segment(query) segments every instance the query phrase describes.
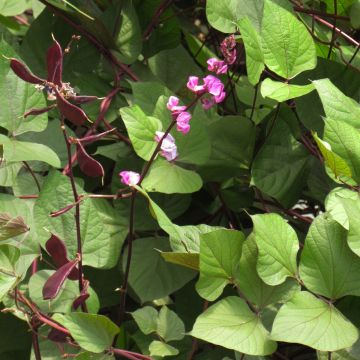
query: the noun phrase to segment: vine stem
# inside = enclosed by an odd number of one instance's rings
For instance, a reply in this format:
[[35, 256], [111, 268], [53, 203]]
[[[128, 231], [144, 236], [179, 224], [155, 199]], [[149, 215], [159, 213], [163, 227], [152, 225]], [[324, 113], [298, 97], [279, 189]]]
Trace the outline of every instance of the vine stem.
[[32, 332], [32, 342], [34, 351], [35, 359], [38, 360], [42, 360], [40, 348], [39, 343], [38, 336], [37, 332]]
[[160, 17], [167, 8], [172, 4], [173, 0], [164, 0], [159, 6], [155, 12], [152, 18], [150, 23], [146, 29], [143, 34], [143, 40], [145, 40], [148, 38], [155, 27]]
[[[80, 224], [80, 205], [79, 201], [80, 199], [77, 191], [73, 173], [72, 167], [70, 165], [68, 174], [70, 181], [74, 199], [75, 204], [75, 221], [76, 227], [77, 249], [77, 253], [79, 257], [78, 268], [78, 274], [79, 292], [81, 293], [83, 289], [83, 276], [82, 253], [81, 229]], [[62, 116], [61, 121], [61, 127], [66, 145], [67, 150], [68, 162], [71, 162], [71, 144], [68, 137], [64, 123], [64, 119]], [[87, 307], [85, 302], [81, 303], [81, 308], [83, 312], [87, 312]]]
[[[330, 44], [329, 51], [327, 57], [327, 59], [331, 59], [330, 58], [334, 44], [336, 35], [336, 31], [337, 19], [335, 16], [334, 21], [332, 31], [331, 43]], [[337, 15], [337, 0], [334, 0], [334, 15]]]
[[250, 119], [252, 121], [255, 110], [257, 97], [258, 92], [258, 88], [259, 84], [258, 82], [255, 86], [254, 91], [255, 89], [254, 98], [253, 96], [253, 101], [251, 110]]
[[135, 203], [137, 191], [135, 188], [132, 193], [131, 200], [130, 210], [129, 225], [128, 248], [126, 265], [123, 282], [121, 289], [121, 294], [119, 310], [119, 317], [118, 321], [119, 325], [121, 325], [124, 317], [126, 305], [126, 299], [128, 287], [128, 282], [131, 264], [132, 256], [132, 248], [134, 236], [134, 230], [135, 208]]

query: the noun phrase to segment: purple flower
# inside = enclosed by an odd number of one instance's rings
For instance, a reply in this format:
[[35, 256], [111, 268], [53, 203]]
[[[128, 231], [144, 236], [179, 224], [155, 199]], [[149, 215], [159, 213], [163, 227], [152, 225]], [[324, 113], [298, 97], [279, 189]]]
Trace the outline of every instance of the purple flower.
[[191, 119], [191, 114], [185, 111], [179, 114], [176, 119], [177, 125], [177, 130], [181, 132], [185, 135], [186, 134], [190, 131], [190, 127], [189, 122]]
[[236, 50], [236, 41], [234, 35], [230, 35], [224, 39], [220, 46], [220, 49], [224, 57], [226, 63], [230, 65], [234, 63], [236, 60], [237, 53]]
[[170, 96], [167, 104], [167, 108], [171, 111], [175, 113], [179, 113], [182, 111], [186, 110], [187, 107], [185, 106], [178, 106], [179, 102], [179, 100], [178, 98], [174, 96]]
[[215, 96], [220, 96], [224, 89], [224, 85], [223, 84], [219, 79], [212, 75], [209, 75], [204, 78], [204, 84], [205, 82], [207, 92]]
[[[175, 139], [173, 138], [171, 134], [167, 134], [165, 138], [163, 140], [161, 146], [161, 150], [160, 155], [166, 158], [166, 160], [170, 161], [174, 160], [177, 156], [178, 155], [177, 151], [177, 147], [175, 143]], [[155, 141], [159, 143], [165, 134], [164, 132], [156, 131]]]
[[119, 173], [119, 175], [121, 178], [121, 182], [126, 185], [133, 186], [139, 183], [140, 179], [140, 174], [132, 171], [123, 171]]
[[210, 109], [215, 103], [215, 101], [213, 97], [209, 98], [202, 98], [201, 101], [203, 109], [206, 110]]
[[221, 103], [223, 100], [224, 102], [224, 100], [226, 96], [226, 92], [224, 91], [222, 91], [219, 95], [215, 96], [214, 97], [214, 101], [217, 103]]
[[207, 60], [208, 68], [209, 71], [216, 72], [216, 74], [224, 74], [227, 72], [228, 68], [224, 61], [216, 59], [217, 58], [211, 58]]
[[200, 94], [205, 92], [206, 90], [206, 86], [205, 84], [201, 85], [197, 84], [199, 83], [199, 78], [195, 76], [190, 76], [188, 80], [187, 85], [188, 89], [192, 91], [197, 94]]

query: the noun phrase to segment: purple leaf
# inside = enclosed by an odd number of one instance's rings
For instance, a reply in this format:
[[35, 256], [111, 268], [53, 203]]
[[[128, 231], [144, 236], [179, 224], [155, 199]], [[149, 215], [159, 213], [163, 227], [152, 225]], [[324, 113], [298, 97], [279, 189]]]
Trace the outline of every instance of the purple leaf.
[[58, 294], [63, 284], [68, 277], [71, 272], [77, 265], [79, 260], [75, 258], [75, 260], [69, 262], [64, 265], [58, 269], [55, 273], [50, 276], [44, 285], [42, 292], [43, 294], [43, 299], [46, 300], [54, 299]]
[[80, 168], [83, 172], [85, 174], [88, 176], [93, 177], [103, 177], [104, 175], [104, 170], [101, 164], [90, 156], [89, 156], [80, 142], [79, 141], [76, 145], [77, 151], [77, 158]]
[[10, 62], [10, 66], [11, 68], [18, 77], [25, 81], [29, 83], [36, 84], [42, 84], [46, 81], [32, 74], [28, 69], [23, 63], [16, 59], [12, 58]]
[[71, 122], [76, 125], [81, 126], [85, 121], [89, 121], [87, 116], [83, 110], [67, 101], [58, 91], [59, 90], [55, 89], [57, 103], [60, 113]]
[[48, 81], [53, 83], [59, 86], [60, 88], [62, 85], [62, 72], [63, 54], [62, 49], [59, 43], [54, 39], [54, 44], [48, 49], [47, 53], [47, 57]]
[[70, 100], [75, 102], [77, 104], [83, 104], [91, 102], [100, 99], [96, 96], [72, 96], [68, 98], [70, 99]]
[[[65, 244], [61, 239], [56, 236], [57, 235], [52, 234], [49, 240], [47, 241], [45, 246], [47, 251], [48, 252], [57, 268], [59, 268], [66, 264], [70, 262], [70, 261], [67, 256], [67, 252]], [[68, 277], [69, 279], [74, 280], [78, 279], [78, 268], [74, 267]]]
[[66, 334], [65, 333], [58, 330], [54, 328], [52, 328], [49, 332], [47, 338], [48, 336], [48, 339], [54, 342], [63, 343], [67, 342], [67, 338], [70, 336]]
[[49, 111], [57, 105], [54, 104], [47, 107], [41, 108], [34, 108], [29, 110], [23, 115], [24, 117], [25, 118], [32, 115], [39, 115]]
[[80, 294], [74, 301], [72, 305], [73, 309], [75, 310], [83, 304], [84, 304], [86, 300], [90, 297], [90, 294], [88, 292], [89, 285], [89, 281], [88, 280], [84, 280], [83, 283], [83, 288]]

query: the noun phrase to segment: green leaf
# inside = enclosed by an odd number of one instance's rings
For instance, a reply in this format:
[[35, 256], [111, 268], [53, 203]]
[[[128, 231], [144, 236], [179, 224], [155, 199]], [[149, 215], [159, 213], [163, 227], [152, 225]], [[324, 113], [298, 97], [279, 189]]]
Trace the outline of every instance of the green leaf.
[[302, 191], [304, 184], [304, 177], [309, 157], [307, 152], [301, 144], [296, 141], [286, 123], [284, 121], [276, 123], [269, 137], [258, 153], [254, 160], [252, 167], [252, 183], [262, 191], [268, 195], [276, 199], [287, 207], [297, 201]]
[[156, 332], [157, 328], [157, 324], [158, 312], [153, 307], [149, 306], [145, 306], [145, 307], [139, 309], [131, 313], [136, 323], [142, 332], [146, 335], [150, 334], [151, 333]]
[[328, 215], [336, 221], [343, 227], [347, 230], [349, 230], [349, 221], [347, 213], [345, 210], [344, 204], [342, 200], [350, 199], [355, 200], [359, 200], [359, 194], [349, 189], [340, 187], [336, 187], [331, 190], [328, 194], [325, 199], [325, 208]]
[[242, 251], [242, 245], [245, 239], [242, 232], [233, 230], [225, 230], [221, 229], [200, 236], [200, 277], [196, 285], [196, 289], [201, 296], [207, 300], [212, 301], [216, 300], [222, 293], [226, 285], [233, 282], [237, 271]]
[[264, 14], [262, 24], [261, 34], [264, 58], [265, 63], [271, 71], [286, 79], [290, 79], [302, 72], [306, 70], [314, 69], [317, 63], [315, 46], [312, 38], [304, 24], [288, 11], [271, 1], [266, 1], [264, 5]]
[[124, 122], [134, 149], [138, 156], [139, 156], [145, 160], [149, 160], [157, 145], [157, 143], [155, 140], [156, 131], [160, 131], [162, 128], [161, 122], [157, 119], [153, 117], [146, 116], [139, 106], [135, 105], [130, 107], [124, 107], [120, 109], [120, 114]]
[[302, 85], [294, 85], [286, 83], [271, 80], [270, 78], [266, 78], [261, 85], [261, 93], [264, 98], [268, 97], [279, 102], [284, 102], [284, 101], [299, 97], [307, 94], [314, 90], [314, 84]]
[[206, 4], [206, 16], [211, 26], [220, 31], [226, 33], [235, 33], [238, 21], [245, 17], [249, 18], [252, 24], [258, 32], [260, 31], [263, 11], [264, 1], [262, 0], [254, 1], [250, 2], [245, 0], [224, 0], [220, 2], [215, 0], [208, 0]]
[[0, 13], [4, 16], [13, 16], [21, 14], [27, 9], [28, 9], [29, 4], [28, 6], [27, 0], [8, 0], [4, 1], [1, 1], [0, 6]]
[[325, 125], [324, 140], [330, 144], [332, 151], [342, 158], [349, 166], [351, 170], [352, 174], [352, 178], [358, 183], [360, 183], [360, 134], [354, 127], [343, 122], [327, 118]]
[[169, 194], [178, 193], [183, 194], [197, 192], [202, 186], [202, 181], [200, 176], [193, 171], [182, 168], [169, 161], [159, 158], [152, 164], [149, 172], [142, 183], [144, 190], [151, 192], [159, 192]]
[[287, 277], [296, 277], [297, 271], [296, 257], [299, 249], [299, 245], [296, 233], [292, 227], [278, 214], [259, 214], [251, 217], [254, 224], [254, 236], [259, 252], [257, 263], [257, 270], [263, 281], [269, 285], [278, 285], [284, 282]]
[[[129, 276], [129, 284], [131, 288], [135, 293], [142, 303], [161, 298], [170, 294], [179, 289], [194, 277], [195, 272], [185, 268], [165, 262], [157, 250], [169, 251], [170, 247], [166, 238], [140, 238], [135, 241], [133, 245], [131, 268]], [[124, 271], [127, 258], [127, 248], [125, 248], [122, 264]]]
[[300, 290], [300, 287], [294, 279], [287, 279], [283, 284], [276, 286], [268, 286], [259, 276], [256, 268], [258, 255], [258, 251], [253, 232], [243, 244], [242, 250], [242, 254], [239, 265], [238, 274], [236, 275], [235, 282], [247, 299], [261, 309], [262, 309], [271, 304], [279, 302], [284, 302], [292, 297], [295, 292]]
[[353, 28], [358, 29], [360, 28], [360, 1], [358, 0], [354, 2], [350, 9], [350, 18], [351, 24]]
[[35, 161], [35, 160], [44, 162], [54, 167], [58, 168], [62, 167], [61, 166], [60, 160], [57, 155], [53, 150], [46, 146], [41, 144], [26, 142], [18, 141], [7, 137], [3, 135], [0, 135], [0, 144], [3, 144], [4, 157], [8, 163], [12, 163], [22, 161]]
[[326, 164], [330, 169], [334, 175], [337, 179], [343, 176], [346, 178], [352, 178], [352, 172], [350, 168], [343, 158], [342, 158], [336, 154], [331, 150], [331, 145], [326, 142], [322, 140], [318, 137], [316, 133], [313, 133], [314, 140], [315, 140], [321, 153], [324, 158]]
[[173, 310], [169, 310], [167, 306], [163, 306], [160, 311], [157, 321], [157, 334], [163, 339], [167, 342], [171, 341], [180, 340], [184, 338], [185, 334], [185, 329], [184, 324], [177, 314]]
[[175, 92], [185, 86], [189, 74], [202, 76], [202, 72], [193, 59], [184, 48], [183, 46], [179, 46], [174, 49], [165, 50], [158, 53], [149, 59], [149, 67], [154, 75], [158, 77], [169, 89]]
[[28, 232], [29, 230], [28, 226], [25, 224], [24, 220], [21, 216], [13, 217], [7, 213], [0, 213], [0, 241], [6, 240], [24, 233]]
[[157, 340], [153, 340], [149, 346], [150, 356], [157, 356], [161, 357], [170, 356], [174, 356], [179, 354], [179, 350], [170, 345]]
[[256, 130], [254, 124], [249, 120], [241, 116], [225, 116], [212, 121], [209, 125], [209, 129], [211, 140], [211, 150], [212, 150], [210, 159], [206, 164], [206, 166], [212, 166], [217, 169], [224, 166], [239, 168], [250, 165], [255, 141]]
[[[45, 108], [47, 105], [44, 95], [36, 89], [34, 85], [25, 82], [16, 75], [10, 68], [10, 61], [3, 57], [0, 60], [0, 106], [2, 110], [0, 114], [0, 126], [5, 128], [15, 135], [30, 131], [42, 131], [46, 128], [48, 121], [48, 117], [47, 113], [41, 114], [37, 116], [30, 116], [24, 119], [23, 114], [27, 111], [33, 108]], [[7, 57], [20, 58], [4, 40], [0, 40], [0, 53]]]
[[6, 160], [1, 157], [0, 158], [0, 186], [13, 186], [14, 183], [19, 172], [23, 165], [20, 163], [7, 163]]
[[272, 330], [271, 338], [277, 341], [298, 343], [323, 351], [334, 351], [349, 347], [358, 339], [358, 332], [354, 325], [345, 318], [332, 304], [328, 304], [318, 299], [313, 295], [307, 292], [298, 292], [291, 300], [282, 306], [275, 319]]
[[334, 219], [328, 218], [326, 214], [322, 214], [314, 220], [309, 230], [301, 256], [300, 267], [300, 276], [307, 288], [316, 293], [332, 299], [336, 299], [348, 295], [353, 295], [360, 296], [360, 258], [351, 251], [346, 241], [347, 235], [346, 230], [339, 224]]
[[168, 262], [179, 265], [184, 266], [197, 271], [199, 270], [199, 254], [191, 253], [168, 252], [161, 252], [161, 256]]
[[343, 198], [339, 199], [339, 200], [343, 207], [346, 213], [348, 220], [349, 230], [347, 236], [347, 242], [351, 250], [358, 256], [360, 256], [360, 217], [359, 219], [360, 202], [358, 194], [355, 193], [357, 198], [355, 200], [348, 198]]
[[189, 32], [185, 32], [184, 35], [185, 35], [185, 39], [191, 53], [199, 64], [203, 67], [207, 67], [207, 60], [210, 58], [216, 57], [216, 54], [207, 46], [195, 36]]
[[203, 224], [197, 225], [180, 226], [175, 224], [171, 221], [163, 210], [156, 204], [142, 188], [138, 187], [137, 186], [137, 190], [149, 201], [149, 206], [153, 215], [157, 221], [162, 230], [163, 230], [170, 235], [170, 243], [173, 251], [178, 252], [199, 253], [200, 249], [200, 234], [207, 233], [220, 228], [218, 227], [214, 227]]
[[360, 129], [359, 121], [360, 115], [360, 105], [353, 99], [347, 96], [342, 92], [328, 79], [323, 79], [314, 81], [312, 81], [319, 95], [324, 108], [325, 113], [327, 117], [332, 119], [338, 121], [344, 122], [355, 127], [355, 128]]
[[140, 26], [136, 12], [132, 1], [126, 1], [123, 5], [121, 11], [121, 25], [119, 33], [117, 37], [116, 43], [120, 53], [117, 57], [124, 63], [129, 64], [133, 63], [141, 53], [142, 45], [142, 38]]
[[221, 300], [214, 305], [211, 306], [197, 318], [190, 335], [210, 343], [251, 355], [267, 355], [271, 354], [275, 351], [277, 346], [275, 342], [269, 339], [269, 334], [262, 324], [260, 318], [253, 313], [251, 311], [246, 304], [241, 298], [232, 296]]
[[72, 313], [66, 315], [56, 314], [52, 318], [68, 329], [76, 342], [84, 349], [91, 352], [99, 353], [105, 350], [111, 346], [115, 335], [119, 333], [119, 329], [113, 322], [103, 315], [99, 315], [86, 313]]
[[[81, 231], [81, 237], [83, 245], [83, 264], [99, 268], [110, 268], [116, 265], [122, 244], [127, 233], [127, 220], [120, 218], [116, 212], [106, 200], [102, 199], [91, 199], [87, 198], [81, 205], [80, 215]], [[76, 229], [74, 219], [75, 207], [58, 217], [49, 217], [50, 213], [64, 208], [74, 202], [73, 195], [69, 178], [55, 171], [49, 174], [46, 179], [34, 207], [34, 214], [39, 244], [44, 245], [49, 238], [51, 232], [60, 237], [65, 243], [70, 257], [74, 258], [77, 252], [76, 237]], [[85, 193], [77, 184], [77, 191], [81, 194]]]
[[0, 246], [0, 303], [7, 293], [15, 287], [19, 280], [19, 276], [16, 272], [16, 265], [20, 257], [20, 251], [17, 247], [10, 245], [4, 244]]
[[265, 67], [264, 63], [264, 59], [261, 46], [261, 40], [258, 34], [256, 29], [251, 22], [247, 16], [239, 21], [237, 23], [241, 33], [242, 39], [244, 43], [246, 54], [246, 65], [247, 73], [249, 81], [252, 85], [256, 85], [259, 81], [261, 75]]
[[172, 95], [172, 92], [163, 84], [158, 81], [143, 81], [139, 82], [131, 82], [130, 84], [132, 89], [134, 100], [134, 104], [138, 105], [141, 109], [146, 115], [152, 115], [157, 104], [158, 99], [162, 96], [168, 97]]

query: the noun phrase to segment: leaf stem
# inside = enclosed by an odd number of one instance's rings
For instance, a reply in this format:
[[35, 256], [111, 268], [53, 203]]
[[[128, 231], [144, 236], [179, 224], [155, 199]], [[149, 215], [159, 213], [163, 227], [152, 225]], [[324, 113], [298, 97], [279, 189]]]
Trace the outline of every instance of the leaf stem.
[[33, 178], [37, 188], [39, 192], [41, 191], [41, 187], [39, 182], [34, 172], [31, 168], [29, 164], [27, 163], [29, 162], [23, 161], [23, 163], [26, 168], [30, 173], [32, 177]]

